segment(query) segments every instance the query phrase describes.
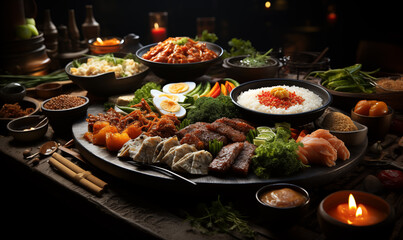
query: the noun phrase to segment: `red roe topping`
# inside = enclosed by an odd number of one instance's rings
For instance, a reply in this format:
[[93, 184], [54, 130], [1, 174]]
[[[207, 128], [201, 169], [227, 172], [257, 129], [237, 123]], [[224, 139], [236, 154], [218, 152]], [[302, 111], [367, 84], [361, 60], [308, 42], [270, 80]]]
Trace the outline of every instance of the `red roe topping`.
[[[264, 105], [268, 107], [282, 108], [287, 109], [292, 106], [299, 104], [302, 104], [305, 100], [305, 99], [295, 94], [295, 92], [291, 92], [285, 89], [281, 88], [281, 93], [283, 94], [278, 94], [278, 91], [262, 91], [262, 93], [257, 96], [260, 104]], [[284, 94], [284, 91], [287, 91], [288, 94]]]

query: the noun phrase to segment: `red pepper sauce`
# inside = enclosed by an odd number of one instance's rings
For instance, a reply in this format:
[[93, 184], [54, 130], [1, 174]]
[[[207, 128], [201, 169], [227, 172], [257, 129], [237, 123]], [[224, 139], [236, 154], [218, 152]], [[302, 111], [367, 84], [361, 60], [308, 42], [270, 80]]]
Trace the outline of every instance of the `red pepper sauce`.
[[302, 104], [305, 100], [305, 99], [295, 94], [295, 92], [289, 92], [289, 97], [285, 98], [282, 99], [273, 95], [272, 95], [270, 91], [262, 91], [262, 93], [257, 96], [260, 104], [270, 107], [281, 108], [287, 109], [292, 106], [299, 104]]

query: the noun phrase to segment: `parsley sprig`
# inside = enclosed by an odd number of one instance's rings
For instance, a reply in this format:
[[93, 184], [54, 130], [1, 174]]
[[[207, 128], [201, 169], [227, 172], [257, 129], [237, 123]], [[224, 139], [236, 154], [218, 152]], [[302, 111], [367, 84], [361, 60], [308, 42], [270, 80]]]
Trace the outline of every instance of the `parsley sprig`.
[[194, 216], [188, 215], [186, 220], [190, 222], [192, 226], [198, 229], [203, 233], [212, 233], [223, 232], [227, 233], [238, 232], [242, 234], [248, 238], [254, 238], [256, 232], [249, 226], [245, 216], [241, 215], [241, 213], [235, 209], [231, 202], [225, 205], [220, 201], [220, 197], [219, 195], [216, 201], [211, 202], [211, 205], [201, 204], [200, 206], [201, 212], [201, 216]]

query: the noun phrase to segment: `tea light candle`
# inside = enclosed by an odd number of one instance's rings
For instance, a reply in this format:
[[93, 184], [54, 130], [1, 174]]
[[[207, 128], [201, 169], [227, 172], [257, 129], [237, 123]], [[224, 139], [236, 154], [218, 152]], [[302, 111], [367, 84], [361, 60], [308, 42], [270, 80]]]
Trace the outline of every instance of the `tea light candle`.
[[149, 15], [149, 22], [151, 37], [153, 42], [159, 42], [164, 41], [167, 37], [168, 14], [167, 12], [150, 12]]
[[379, 197], [369, 193], [357, 191], [340, 191], [329, 195], [320, 203], [318, 211], [318, 217], [320, 225], [325, 235], [331, 239], [338, 239], [342, 238], [353, 239], [363, 238], [368, 239], [377, 239], [386, 237], [388, 233], [390, 234], [394, 212], [390, 205], [386, 201]]
[[154, 23], [154, 27], [155, 28], [151, 29], [151, 34], [154, 42], [160, 42], [166, 39], [167, 37], [167, 33], [166, 28], [163, 27], [159, 27], [158, 23]]
[[348, 202], [340, 204], [335, 208], [329, 209], [328, 214], [336, 219], [340, 221], [348, 224], [360, 226], [369, 225], [375, 224], [382, 221], [382, 220], [386, 219], [387, 215], [386, 213], [380, 210], [375, 207], [368, 205], [361, 204], [361, 203], [357, 205], [353, 194], [350, 194], [349, 197]]

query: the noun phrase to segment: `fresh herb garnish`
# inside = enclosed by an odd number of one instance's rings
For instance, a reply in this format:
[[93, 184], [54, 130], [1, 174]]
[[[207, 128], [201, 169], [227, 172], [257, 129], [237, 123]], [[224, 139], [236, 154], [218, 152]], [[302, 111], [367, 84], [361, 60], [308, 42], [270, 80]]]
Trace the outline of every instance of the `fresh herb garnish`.
[[174, 41], [174, 44], [179, 45], [185, 45], [187, 43], [188, 39], [187, 37], [181, 37], [183, 38], [178, 39], [180, 40]]
[[217, 156], [218, 152], [219, 153], [223, 146], [223, 142], [221, 141], [217, 141], [219, 140], [215, 139], [211, 141], [210, 140], [208, 144], [209, 146], [209, 151], [212, 155], [213, 157]]
[[[298, 158], [297, 150], [303, 143], [298, 143], [293, 139], [291, 137], [291, 131], [289, 125], [281, 124], [276, 124], [275, 129], [271, 132], [261, 132], [256, 139], [260, 138], [262, 139], [260, 144], [255, 151], [255, 155], [252, 159], [252, 167], [256, 175], [261, 178], [267, 179], [276, 176], [288, 176], [295, 173], [304, 168], [309, 166], [302, 163]], [[273, 132], [274, 136], [271, 136]]]
[[208, 30], [203, 30], [202, 34], [199, 38], [199, 36], [197, 36], [193, 39], [196, 41], [202, 41], [211, 42], [213, 43], [217, 41], [218, 39], [217, 35], [214, 33], [209, 33]]
[[198, 228], [201, 232], [206, 234], [220, 232], [231, 233], [235, 231], [240, 233], [249, 238], [253, 238], [255, 235], [255, 231], [251, 228], [243, 215], [233, 207], [232, 202], [225, 205], [220, 201], [220, 195], [217, 200], [212, 202], [210, 206], [203, 204], [199, 204], [200, 216], [194, 216], [188, 215], [186, 220], [190, 222], [192, 226]]
[[263, 55], [259, 53], [258, 52], [254, 53], [248, 57], [245, 58], [240, 61], [241, 63], [241, 65], [249, 67], [261, 67], [267, 65], [270, 58], [269, 54], [271, 53], [273, 49], [271, 49], [264, 54]]

